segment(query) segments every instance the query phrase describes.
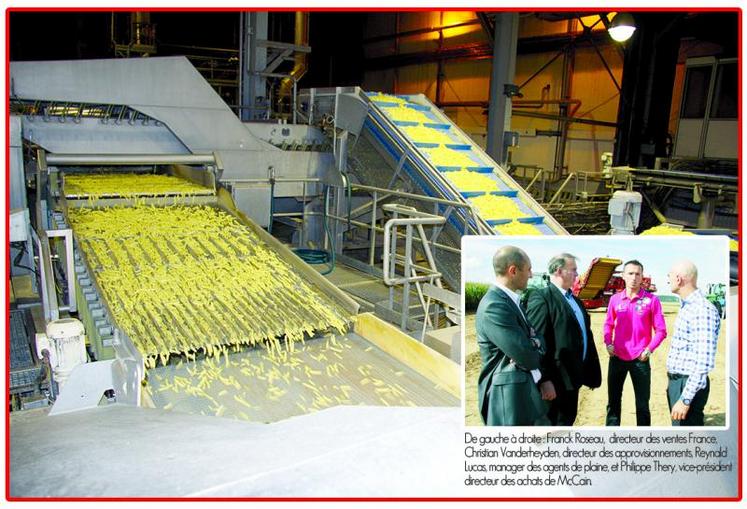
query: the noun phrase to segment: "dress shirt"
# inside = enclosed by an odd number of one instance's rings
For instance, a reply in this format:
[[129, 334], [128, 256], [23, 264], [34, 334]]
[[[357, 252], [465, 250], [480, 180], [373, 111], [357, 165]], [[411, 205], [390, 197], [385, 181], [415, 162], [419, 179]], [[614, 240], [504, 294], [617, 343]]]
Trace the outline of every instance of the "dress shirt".
[[564, 289], [553, 282], [553, 284], [561, 293], [570, 306], [581, 329], [583, 340], [583, 350], [582, 359], [585, 360], [587, 352], [587, 346], [588, 342], [586, 326], [583, 313], [575, 299], [573, 297], [571, 289]]
[[680, 399], [688, 399], [692, 400], [696, 392], [706, 387], [708, 372], [714, 368], [717, 348], [717, 341], [720, 328], [720, 316], [714, 305], [708, 301], [700, 290], [696, 289], [681, 302], [681, 307], [675, 322], [673, 336], [667, 360], [667, 372], [675, 374], [687, 375], [688, 379]]
[[[616, 356], [623, 360], [636, 360], [647, 347], [650, 353], [658, 347], [667, 335], [666, 325], [660, 301], [656, 296], [644, 290], [640, 289], [632, 298], [628, 298], [626, 291], [622, 290], [611, 297], [608, 305], [606, 318], [603, 329], [604, 333], [604, 341], [606, 345], [614, 344], [614, 351]], [[655, 332], [652, 339], [652, 328]]]

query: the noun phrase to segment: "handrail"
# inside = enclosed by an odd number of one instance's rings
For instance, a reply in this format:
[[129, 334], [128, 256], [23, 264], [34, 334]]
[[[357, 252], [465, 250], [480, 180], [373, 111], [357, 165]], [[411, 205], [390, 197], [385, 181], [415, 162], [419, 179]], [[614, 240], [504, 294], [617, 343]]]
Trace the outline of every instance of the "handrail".
[[[444, 224], [446, 220], [444, 217], [434, 215], [418, 211], [413, 208], [399, 205], [390, 204], [383, 207], [384, 209], [397, 213], [407, 214], [413, 217], [405, 218], [394, 218], [387, 221], [384, 228], [383, 265], [384, 269], [384, 281], [386, 285], [391, 286], [407, 282], [426, 281], [430, 281], [442, 275], [438, 272], [424, 276], [406, 276], [399, 278], [392, 278], [386, 268], [390, 266], [390, 249], [392, 229], [401, 226], [418, 226], [422, 237], [422, 226], [429, 225], [437, 225]], [[433, 261], [431, 255], [429, 262]], [[411, 242], [410, 238], [407, 242]]]
[[553, 204], [560, 195], [570, 181], [575, 178], [578, 185], [578, 177], [576, 173], [572, 171], [567, 177], [555, 193], [551, 199], [547, 204]]

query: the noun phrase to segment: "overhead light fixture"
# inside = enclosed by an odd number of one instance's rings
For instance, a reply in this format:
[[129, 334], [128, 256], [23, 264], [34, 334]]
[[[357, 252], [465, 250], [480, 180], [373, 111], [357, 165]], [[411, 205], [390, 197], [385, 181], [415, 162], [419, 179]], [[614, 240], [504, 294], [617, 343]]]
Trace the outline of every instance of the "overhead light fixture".
[[616, 15], [609, 25], [608, 31], [612, 39], [618, 42], [623, 42], [628, 40], [632, 36], [636, 29], [635, 22], [632, 15], [625, 12], [621, 12]]

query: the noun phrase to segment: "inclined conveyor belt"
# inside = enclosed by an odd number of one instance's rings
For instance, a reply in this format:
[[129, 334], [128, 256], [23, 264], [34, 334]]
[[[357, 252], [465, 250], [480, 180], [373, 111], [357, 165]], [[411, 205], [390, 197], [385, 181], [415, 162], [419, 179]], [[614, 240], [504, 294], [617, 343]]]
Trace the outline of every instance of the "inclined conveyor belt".
[[383, 152], [387, 154], [416, 185], [426, 195], [473, 204], [477, 213], [474, 217], [464, 209], [456, 211], [448, 217], [448, 222], [463, 234], [479, 234], [550, 235], [568, 233], [498, 165], [445, 115], [423, 95], [407, 96], [395, 96], [376, 93], [365, 93], [370, 105], [369, 114], [364, 124], [364, 130]]

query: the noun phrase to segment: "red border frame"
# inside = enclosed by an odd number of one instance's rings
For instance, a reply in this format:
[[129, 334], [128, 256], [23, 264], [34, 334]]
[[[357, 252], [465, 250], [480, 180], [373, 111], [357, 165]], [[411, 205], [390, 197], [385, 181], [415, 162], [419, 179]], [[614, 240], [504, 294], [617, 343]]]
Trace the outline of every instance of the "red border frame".
[[[490, 501], [522, 502], [615, 501], [703, 501], [728, 502], [741, 501], [743, 495], [742, 444], [742, 291], [738, 295], [738, 374], [739, 378], [737, 404], [737, 497], [540, 497], [536, 498], [502, 497], [344, 497], [337, 498], [321, 497], [255, 497], [221, 498], [140, 497], [134, 498], [111, 497], [69, 498], [10, 497], [10, 393], [5, 390], [5, 499], [10, 502], [18, 501], [37, 502], [68, 501], [72, 502], [125, 501], [181, 502], [188, 501], [206, 502], [217, 501], [295, 502], [324, 501], [336, 502], [353, 501], [388, 501], [392, 502], [451, 501], [479, 502]], [[6, 103], [5, 126], [5, 245], [9, 246], [10, 160], [10, 115], [9, 108], [10, 86], [10, 14], [16, 12], [230, 12], [246, 11], [294, 12], [300, 9], [309, 12], [405, 12], [474, 11], [474, 8], [456, 7], [429, 8], [425, 7], [349, 7], [252, 7], [251, 8], [229, 7], [204, 8], [198, 7], [177, 8], [173, 7], [134, 8], [120, 7], [58, 7], [49, 8], [35, 7], [9, 7], [5, 9], [5, 91]], [[742, 9], [738, 7], [690, 8], [684, 7], [648, 8], [620, 7], [606, 7], [605, 12], [733, 12], [737, 14], [738, 24], [738, 103], [740, 107], [738, 119], [738, 220], [739, 242], [738, 262], [739, 266], [739, 288], [742, 282], [743, 243], [742, 190], [742, 43]], [[481, 9], [488, 12], [546, 11], [551, 12], [587, 12], [591, 15], [598, 13], [599, 9], [587, 8], [529, 6], [525, 9], [513, 8]], [[6, 256], [5, 262], [7, 278], [5, 284], [6, 304], [10, 305], [10, 259]], [[9, 387], [9, 377], [10, 341], [5, 341], [6, 387]], [[6, 339], [10, 336], [10, 314], [6, 311], [5, 325]]]

